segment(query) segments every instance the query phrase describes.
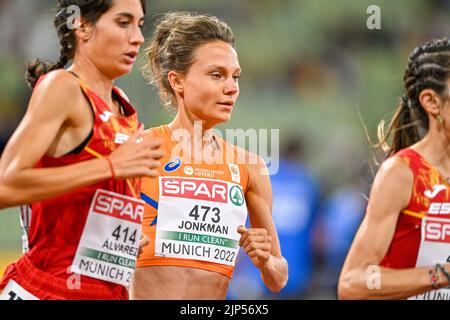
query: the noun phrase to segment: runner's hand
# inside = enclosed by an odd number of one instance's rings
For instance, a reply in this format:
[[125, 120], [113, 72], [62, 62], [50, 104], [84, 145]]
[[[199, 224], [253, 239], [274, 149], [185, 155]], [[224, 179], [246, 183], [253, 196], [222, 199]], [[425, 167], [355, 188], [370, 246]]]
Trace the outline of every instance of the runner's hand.
[[144, 234], [142, 234], [141, 239], [139, 242], [139, 250], [138, 259], [143, 252], [143, 248], [148, 245], [150, 244], [150, 239]]
[[116, 178], [120, 179], [144, 177], [155, 177], [159, 175], [158, 169], [161, 165], [159, 161], [164, 155], [163, 151], [161, 150], [162, 140], [160, 139], [147, 139], [142, 141], [142, 135], [144, 128], [142, 124], [136, 133], [135, 133], [121, 146], [109, 155], [114, 169]]
[[263, 228], [252, 228], [248, 229], [243, 226], [239, 226], [237, 231], [241, 236], [239, 241], [239, 245], [244, 249], [254, 265], [259, 269], [263, 268], [269, 260], [271, 253], [272, 238], [267, 234], [267, 230]]

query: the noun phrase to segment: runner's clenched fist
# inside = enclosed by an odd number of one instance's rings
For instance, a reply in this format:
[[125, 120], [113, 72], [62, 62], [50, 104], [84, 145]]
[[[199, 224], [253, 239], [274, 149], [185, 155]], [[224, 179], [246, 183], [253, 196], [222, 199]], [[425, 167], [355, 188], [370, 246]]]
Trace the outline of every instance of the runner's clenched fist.
[[237, 231], [241, 236], [239, 241], [239, 245], [243, 248], [251, 259], [252, 263], [259, 269], [262, 269], [269, 260], [272, 244], [272, 238], [268, 234], [266, 229], [262, 228], [252, 228], [248, 229], [243, 226], [239, 226]]

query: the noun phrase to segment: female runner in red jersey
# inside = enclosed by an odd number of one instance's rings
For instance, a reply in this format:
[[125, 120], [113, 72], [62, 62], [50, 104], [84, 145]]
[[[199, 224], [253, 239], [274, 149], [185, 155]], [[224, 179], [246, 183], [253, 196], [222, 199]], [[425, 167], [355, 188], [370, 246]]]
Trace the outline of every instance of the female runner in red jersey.
[[[386, 147], [388, 159], [382, 164], [375, 178], [371, 193], [366, 215], [355, 238], [343, 268], [339, 283], [338, 294], [341, 299], [403, 299], [450, 300], [450, 292], [448, 288], [450, 277], [450, 98], [450, 39], [434, 40], [416, 48], [409, 58], [409, 63], [404, 76], [405, 92], [391, 123], [386, 137], [381, 129], [380, 142]], [[393, 143], [389, 148], [386, 144], [386, 138], [393, 132]]]
[[[143, 212], [142, 202], [136, 198], [140, 192], [140, 177], [157, 175], [158, 160], [162, 155], [158, 141], [140, 142], [143, 129], [139, 126], [136, 112], [122, 91], [112, 85], [115, 79], [130, 72], [144, 39], [141, 30], [146, 6], [143, 0], [60, 0], [55, 22], [61, 45], [60, 59], [55, 65], [48, 65], [37, 60], [29, 64], [27, 81], [34, 90], [26, 115], [6, 147], [0, 165], [1, 186], [11, 198], [2, 200], [3, 205], [32, 204], [22, 208], [21, 221], [24, 228], [25, 255], [7, 268], [0, 285], [1, 299], [128, 299], [128, 285], [134, 271], [140, 243], [140, 228]], [[77, 8], [81, 16], [71, 19]], [[63, 68], [72, 61], [67, 71]]]

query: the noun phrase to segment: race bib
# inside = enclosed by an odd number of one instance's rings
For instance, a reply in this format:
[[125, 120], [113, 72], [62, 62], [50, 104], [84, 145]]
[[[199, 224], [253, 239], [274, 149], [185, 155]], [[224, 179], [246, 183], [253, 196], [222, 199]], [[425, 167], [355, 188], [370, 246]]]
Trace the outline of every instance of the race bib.
[[[443, 264], [450, 261], [450, 219], [430, 217], [424, 217], [422, 220], [422, 234], [416, 267], [431, 266], [437, 263]], [[410, 300], [450, 300], [450, 289], [443, 288], [438, 290], [434, 290], [408, 298]]]
[[92, 202], [87, 220], [70, 271], [79, 274], [121, 285], [128, 286], [134, 272], [139, 249], [139, 243], [141, 236], [141, 226], [144, 210], [143, 201], [109, 191], [97, 190]]
[[0, 295], [0, 300], [39, 300], [39, 298], [38, 298], [23, 288], [16, 282], [13, 280], [9, 280], [3, 291]]
[[156, 231], [155, 254], [157, 256], [190, 259], [212, 262], [230, 266], [234, 266], [239, 249], [238, 243], [240, 236], [237, 232], [238, 226], [246, 224], [247, 210], [243, 191], [241, 186], [237, 184], [219, 180], [177, 177], [159, 177], [159, 191], [158, 222]]

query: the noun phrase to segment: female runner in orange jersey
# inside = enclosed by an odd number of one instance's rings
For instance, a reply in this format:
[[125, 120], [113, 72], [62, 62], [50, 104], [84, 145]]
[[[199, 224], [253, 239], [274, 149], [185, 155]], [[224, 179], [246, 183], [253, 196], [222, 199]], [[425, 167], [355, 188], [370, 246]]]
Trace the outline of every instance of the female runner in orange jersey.
[[[166, 155], [163, 159], [164, 168], [160, 169], [161, 178], [147, 178], [142, 180], [142, 198], [146, 201], [143, 230], [151, 242], [140, 257], [131, 289], [131, 299], [225, 299], [240, 245], [260, 271], [263, 281], [270, 290], [277, 292], [285, 286], [288, 278], [288, 264], [282, 256], [277, 234], [271, 215], [272, 201], [271, 187], [267, 167], [262, 159], [221, 139], [212, 129], [218, 124], [229, 121], [239, 93], [239, 79], [241, 72], [237, 53], [234, 47], [234, 35], [229, 26], [215, 17], [184, 12], [174, 12], [166, 15], [158, 22], [154, 36], [146, 50], [147, 65], [145, 69], [153, 82], [159, 89], [163, 104], [175, 106], [177, 111], [172, 123], [148, 130], [146, 138], [163, 138], [163, 149]], [[244, 228], [248, 211], [252, 228]], [[253, 157], [256, 161], [249, 164], [247, 160]]]
[[405, 299], [450, 300], [450, 289], [446, 288], [449, 284], [450, 276], [450, 92], [450, 39], [443, 39], [429, 42], [415, 49], [409, 58], [409, 63], [404, 76], [405, 92], [403, 96], [389, 128], [388, 134], [393, 133], [392, 145], [388, 148], [385, 135], [380, 134], [380, 142], [386, 146], [388, 159], [382, 164], [375, 178], [371, 193], [366, 215], [355, 238], [343, 268], [339, 282], [338, 294], [341, 299]]
[[[8, 267], [0, 283], [1, 299], [128, 299], [127, 289], [138, 253], [143, 206], [139, 198], [141, 176], [153, 177], [157, 175], [158, 160], [163, 154], [158, 148], [161, 142], [149, 140], [138, 144], [143, 130], [139, 125], [136, 112], [122, 91], [113, 85], [114, 80], [130, 72], [144, 39], [141, 30], [146, 6], [143, 0], [60, 0], [55, 22], [61, 46], [60, 59], [56, 64], [49, 65], [38, 60], [28, 66], [27, 81], [34, 90], [25, 116], [6, 147], [0, 163], [1, 190], [6, 193], [1, 201], [2, 207], [28, 203], [32, 204], [21, 208], [26, 254], [18, 261]], [[119, 265], [113, 263], [118, 256], [126, 263]], [[72, 15], [78, 9], [81, 14], [77, 17]], [[70, 61], [70, 68], [64, 69]]]

